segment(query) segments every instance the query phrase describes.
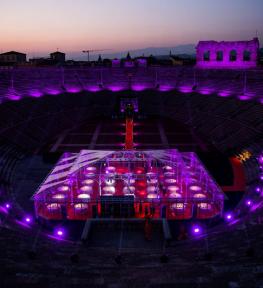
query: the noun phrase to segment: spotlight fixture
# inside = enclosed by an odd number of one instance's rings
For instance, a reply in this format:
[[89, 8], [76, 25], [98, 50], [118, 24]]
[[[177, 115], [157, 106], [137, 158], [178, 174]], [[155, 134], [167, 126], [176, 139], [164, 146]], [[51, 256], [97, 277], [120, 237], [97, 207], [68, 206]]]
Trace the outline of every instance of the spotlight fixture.
[[57, 228], [57, 230], [56, 228], [54, 232], [55, 236], [56, 236], [60, 238], [62, 238], [63, 237], [65, 233], [64, 229], [60, 228]]
[[192, 228], [192, 230], [194, 235], [199, 235], [201, 233], [201, 229], [200, 226], [196, 225]]
[[233, 214], [229, 212], [229, 214], [228, 212], [225, 216], [226, 221], [228, 221], [228, 222], [232, 220], [233, 218]]
[[27, 223], [31, 223], [32, 222], [32, 218], [30, 216], [26, 216], [28, 217], [25, 217], [24, 221]]
[[12, 206], [8, 203], [6, 203], [5, 206], [6, 209], [10, 209], [11, 207]]
[[246, 203], [246, 204], [249, 208], [252, 204], [252, 201], [251, 200], [247, 200]]

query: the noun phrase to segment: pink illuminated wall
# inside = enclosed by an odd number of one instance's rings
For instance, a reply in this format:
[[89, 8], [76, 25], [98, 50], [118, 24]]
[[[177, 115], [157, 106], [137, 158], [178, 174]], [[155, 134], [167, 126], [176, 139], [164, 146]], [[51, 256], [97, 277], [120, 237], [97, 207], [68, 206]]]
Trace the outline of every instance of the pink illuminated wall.
[[258, 38], [254, 38], [253, 40], [249, 41], [226, 41], [219, 42], [213, 41], [200, 41], [196, 48], [197, 52], [196, 56], [197, 62], [196, 66], [199, 68], [228, 68], [232, 69], [255, 68], [257, 65], [259, 46], [259, 42]]

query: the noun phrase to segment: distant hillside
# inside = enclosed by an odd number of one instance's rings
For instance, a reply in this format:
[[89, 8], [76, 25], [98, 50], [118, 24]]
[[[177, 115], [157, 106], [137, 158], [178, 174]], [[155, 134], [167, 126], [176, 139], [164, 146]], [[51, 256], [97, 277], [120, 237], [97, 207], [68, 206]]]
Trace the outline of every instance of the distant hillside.
[[[169, 55], [170, 51], [174, 55], [195, 55], [195, 44], [188, 44], [186, 45], [181, 45], [173, 47], [150, 47], [141, 49], [131, 50], [129, 51], [131, 56], [132, 57], [136, 57], [144, 55], [144, 56], [148, 56], [153, 55], [153, 56], [164, 55]], [[114, 53], [110, 53], [104, 54], [102, 51], [102, 57], [111, 59], [116, 58], [121, 58], [126, 57], [128, 51], [119, 51], [121, 52]], [[83, 60], [87, 60], [87, 55], [83, 55], [83, 53], [79, 52], [70, 52], [72, 53], [67, 53], [67, 59]], [[95, 60], [99, 57], [98, 56], [97, 54], [91, 54], [90, 57], [91, 60]]]

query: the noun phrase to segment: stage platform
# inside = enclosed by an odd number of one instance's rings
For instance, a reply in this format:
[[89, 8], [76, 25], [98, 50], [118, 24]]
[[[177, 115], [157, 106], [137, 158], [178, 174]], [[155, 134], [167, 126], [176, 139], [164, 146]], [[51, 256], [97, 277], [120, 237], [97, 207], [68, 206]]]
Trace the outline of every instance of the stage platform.
[[181, 153], [175, 149], [161, 150], [138, 151], [134, 150], [116, 151], [105, 151], [83, 150], [79, 153], [65, 153], [51, 172], [33, 195], [36, 217], [52, 220], [86, 220], [92, 218], [145, 218], [150, 217], [155, 219], [164, 218], [178, 220], [193, 219], [208, 219], [222, 214], [224, 203], [224, 195], [221, 189], [200, 161], [194, 152], [185, 152]]

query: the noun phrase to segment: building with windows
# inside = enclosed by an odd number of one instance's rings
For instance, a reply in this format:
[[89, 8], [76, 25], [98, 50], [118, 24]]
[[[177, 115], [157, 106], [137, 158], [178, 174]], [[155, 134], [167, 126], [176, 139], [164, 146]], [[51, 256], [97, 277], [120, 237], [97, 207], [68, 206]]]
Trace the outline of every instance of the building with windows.
[[63, 63], [65, 62], [65, 58], [66, 54], [62, 52], [57, 51], [50, 54], [51, 61], [52, 60], [53, 60], [57, 62], [58, 63]]
[[259, 52], [259, 42], [258, 38], [254, 38], [253, 40], [249, 41], [223, 41], [219, 42], [215, 41], [200, 41], [196, 48], [196, 56], [197, 64], [196, 64], [198, 68], [234, 68], [239, 69], [256, 68], [257, 64]]
[[14, 51], [10, 51], [8, 52], [7, 52], [0, 54], [0, 62], [8, 64], [21, 64], [26, 62], [26, 54]]

